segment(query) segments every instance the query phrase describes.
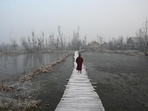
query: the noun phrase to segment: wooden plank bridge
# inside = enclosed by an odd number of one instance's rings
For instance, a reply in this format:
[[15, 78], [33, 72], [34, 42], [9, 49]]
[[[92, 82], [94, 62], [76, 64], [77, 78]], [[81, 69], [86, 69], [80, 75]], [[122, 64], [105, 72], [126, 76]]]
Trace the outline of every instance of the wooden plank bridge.
[[[84, 64], [82, 67], [82, 71], [81, 75], [76, 69], [76, 63], [74, 60], [74, 68], [71, 76], [69, 80], [65, 90], [63, 96], [61, 100], [57, 106], [55, 110], [56, 111], [105, 111], [105, 110], [102, 104], [101, 100], [90, 82], [89, 78], [88, 78], [86, 70]], [[74, 59], [75, 61], [78, 56], [78, 51], [76, 51], [74, 55]]]

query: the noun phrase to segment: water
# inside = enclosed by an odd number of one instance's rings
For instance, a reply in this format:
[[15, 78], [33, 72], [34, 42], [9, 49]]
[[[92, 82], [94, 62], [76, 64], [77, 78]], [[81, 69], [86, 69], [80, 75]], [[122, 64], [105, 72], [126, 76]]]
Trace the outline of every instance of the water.
[[102, 101], [106, 111], [134, 111], [148, 111], [147, 102], [148, 104], [148, 86], [147, 88], [148, 82], [148, 57], [146, 56], [132, 56], [119, 54], [105, 53], [94, 53], [86, 52], [81, 54], [84, 59], [84, 63], [86, 66], [88, 74], [92, 82], [96, 82], [96, 91], [99, 95]]
[[[137, 71], [140, 70], [146, 71], [147, 73], [148, 69], [147, 71], [148, 61], [148, 57], [146, 56], [130, 56], [118, 54], [101, 53], [100, 53], [87, 53], [85, 54], [89, 56], [92, 58], [88, 58], [92, 60], [90, 61], [97, 61], [93, 64], [101, 66], [99, 67], [101, 68], [106, 67], [106, 69], [104, 69], [109, 71], [108, 68], [112, 67], [112, 71], [115, 67], [117, 71], [118, 69], [119, 71], [119, 68], [123, 68], [127, 69], [123, 71], [127, 71], [129, 69], [133, 69]], [[124, 69], [120, 69], [122, 70]]]
[[3, 80], [15, 78], [21, 74], [25, 72], [27, 72], [33, 70], [38, 67], [43, 66], [47, 64], [49, 64], [59, 58], [63, 56], [65, 54], [63, 53], [36, 53], [34, 54], [30, 54], [14, 55], [0, 55], [0, 80]]

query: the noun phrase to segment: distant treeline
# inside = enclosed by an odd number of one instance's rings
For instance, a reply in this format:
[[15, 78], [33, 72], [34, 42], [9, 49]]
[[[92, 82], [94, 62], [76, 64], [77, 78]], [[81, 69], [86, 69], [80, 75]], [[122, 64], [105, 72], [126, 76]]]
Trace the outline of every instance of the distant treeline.
[[[48, 50], [76, 50], [88, 48], [88, 44], [92, 43], [90, 42], [87, 43], [87, 38], [86, 36], [81, 40], [79, 36], [79, 29], [77, 32], [73, 32], [73, 36], [72, 38], [68, 37], [70, 38], [65, 37], [61, 31], [61, 29], [59, 25], [58, 28], [58, 35], [56, 38], [55, 35], [51, 34], [50, 33], [48, 37], [45, 37], [44, 32], [42, 32], [40, 37], [36, 36], [35, 37], [35, 33], [33, 30], [30, 37], [24, 37], [22, 38], [18, 41], [13, 38], [10, 39], [10, 43], [9, 44], [1, 43], [0, 46], [0, 52], [4, 52], [19, 51], [34, 52]], [[96, 41], [97, 41], [99, 45], [98, 46], [102, 48], [102, 46], [110, 50], [124, 50], [131, 49], [131, 48], [127, 42], [129, 39], [129, 37], [128, 36], [125, 41], [124, 38], [126, 37], [120, 36], [118, 38], [112, 37], [112, 39], [107, 42], [106, 42], [102, 36], [97, 36]], [[139, 43], [141, 44], [133, 43], [133, 45], [140, 47], [139, 50], [148, 50], [148, 36], [147, 32], [148, 28], [148, 20], [146, 20], [143, 27], [138, 30], [138, 32], [136, 32], [136, 36], [134, 37], [138, 37], [140, 38], [144, 41], [142, 42]]]
[[80, 49], [85, 46], [86, 46], [86, 40], [84, 41], [85, 40], [80, 40], [79, 37], [79, 33], [73, 33], [73, 36], [71, 40], [70, 37], [68, 42], [66, 39], [60, 31], [60, 28], [58, 31], [59, 34], [58, 37], [56, 37], [52, 34], [48, 36], [50, 37], [45, 37], [43, 32], [41, 37], [39, 37], [35, 36], [35, 32], [32, 32], [32, 33], [31, 37], [24, 37], [19, 40], [20, 41], [13, 39], [15, 38], [11, 38], [10, 41], [10, 43], [1, 43], [0, 46], [0, 52], [9, 52], [20, 51], [33, 52], [49, 50], [64, 50], [69, 49], [76, 50]]

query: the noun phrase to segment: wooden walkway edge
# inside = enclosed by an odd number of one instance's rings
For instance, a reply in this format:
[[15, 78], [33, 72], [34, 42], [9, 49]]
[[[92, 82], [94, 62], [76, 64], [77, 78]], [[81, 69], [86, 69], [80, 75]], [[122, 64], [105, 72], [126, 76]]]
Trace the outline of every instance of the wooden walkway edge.
[[[71, 76], [69, 80], [65, 90], [63, 96], [61, 100], [57, 106], [55, 110], [56, 111], [105, 111], [105, 110], [102, 104], [101, 100], [90, 82], [89, 78], [88, 78], [86, 70], [84, 64], [82, 67], [82, 71], [81, 75], [76, 69], [76, 62], [74, 62], [74, 68]], [[74, 59], [75, 61], [78, 56], [78, 51], [76, 51], [74, 55]]]

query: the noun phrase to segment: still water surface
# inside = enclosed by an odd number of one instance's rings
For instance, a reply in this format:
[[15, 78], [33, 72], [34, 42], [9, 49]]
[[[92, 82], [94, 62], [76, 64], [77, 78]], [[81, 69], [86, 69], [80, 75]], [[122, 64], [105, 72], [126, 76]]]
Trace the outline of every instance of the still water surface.
[[36, 53], [34, 54], [30, 54], [14, 55], [0, 55], [0, 80], [4, 80], [12, 78], [14, 78], [19, 75], [25, 73], [23, 72], [27, 72], [35, 69], [35, 68], [49, 64], [59, 58], [63, 56], [65, 54], [63, 53]]

